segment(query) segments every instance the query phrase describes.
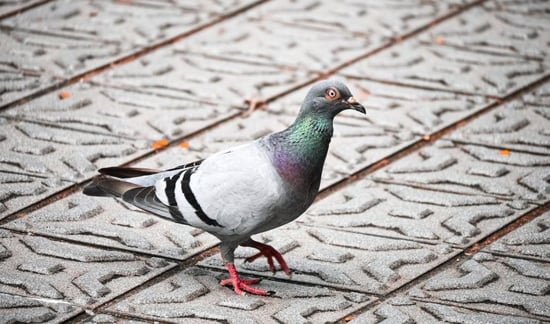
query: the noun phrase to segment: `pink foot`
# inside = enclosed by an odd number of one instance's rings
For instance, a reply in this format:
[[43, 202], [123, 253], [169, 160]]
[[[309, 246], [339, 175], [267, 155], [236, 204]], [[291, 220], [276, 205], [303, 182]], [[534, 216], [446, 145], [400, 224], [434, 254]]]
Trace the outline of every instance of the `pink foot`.
[[280, 265], [282, 270], [289, 276], [291, 276], [291, 271], [288, 266], [281, 253], [271, 246], [266, 244], [251, 240], [240, 245], [257, 248], [260, 252], [252, 256], [245, 259], [245, 262], [252, 262], [258, 258], [262, 256], [266, 257], [270, 270], [275, 274], [276, 270], [273, 259], [274, 257]]
[[230, 263], [226, 263], [229, 272], [230, 278], [220, 281], [220, 285], [225, 286], [232, 285], [235, 293], [239, 295], [243, 295], [247, 292], [255, 295], [268, 296], [273, 294], [274, 292], [261, 289], [250, 286], [251, 285], [260, 283], [260, 279], [241, 279], [238, 274], [234, 264]]

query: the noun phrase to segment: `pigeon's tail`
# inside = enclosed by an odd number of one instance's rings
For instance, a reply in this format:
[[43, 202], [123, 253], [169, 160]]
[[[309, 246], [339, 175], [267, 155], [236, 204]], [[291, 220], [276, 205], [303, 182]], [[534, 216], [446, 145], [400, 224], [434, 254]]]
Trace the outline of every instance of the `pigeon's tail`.
[[89, 196], [93, 196], [114, 197], [120, 198], [126, 192], [132, 189], [140, 187], [139, 185], [104, 175], [101, 175], [94, 178], [92, 182], [84, 188], [83, 193]]
[[163, 204], [156, 196], [155, 183], [160, 180], [183, 171], [180, 169], [172, 169], [165, 171], [161, 171], [146, 169], [113, 167], [98, 170], [102, 174], [95, 177], [92, 182], [83, 189], [83, 193], [90, 196], [115, 197], [120, 198], [124, 201], [151, 213], [175, 222], [187, 224], [186, 220], [176, 206]]
[[126, 192], [130, 190], [145, 185], [133, 180], [137, 178], [145, 178], [158, 172], [157, 170], [138, 168], [110, 167], [109, 168], [105, 168], [98, 170], [101, 174], [93, 179], [92, 183], [84, 188], [83, 193], [90, 196], [96, 196], [115, 197], [120, 198]]

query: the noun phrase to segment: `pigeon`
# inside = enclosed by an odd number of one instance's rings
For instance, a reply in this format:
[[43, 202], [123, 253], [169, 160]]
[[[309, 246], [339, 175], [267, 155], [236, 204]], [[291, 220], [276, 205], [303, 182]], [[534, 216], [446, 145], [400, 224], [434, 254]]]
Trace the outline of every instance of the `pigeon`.
[[253, 287], [261, 281], [255, 278], [246, 279], [239, 276], [234, 263], [234, 251], [239, 246], [255, 248], [260, 252], [244, 260], [249, 263], [260, 257], [265, 257], [271, 271], [276, 273], [274, 258], [283, 272], [290, 276], [291, 272], [281, 253], [271, 246], [254, 240], [251, 236], [279, 227], [296, 219], [312, 204], [319, 190], [323, 166], [327, 155], [333, 131], [333, 119], [340, 112], [351, 109], [365, 114], [365, 108], [354, 98], [346, 85], [338, 80], [330, 79], [317, 82], [311, 87], [304, 100], [296, 119], [287, 129], [261, 137], [249, 143], [216, 153], [205, 159], [161, 171], [141, 168], [111, 167], [100, 169], [99, 174], [83, 191], [86, 195], [115, 197], [162, 218], [201, 229], [216, 236], [220, 241], [220, 253], [229, 273], [229, 278], [220, 281], [221, 286], [231, 285], [236, 294], [270, 295], [275, 292]]

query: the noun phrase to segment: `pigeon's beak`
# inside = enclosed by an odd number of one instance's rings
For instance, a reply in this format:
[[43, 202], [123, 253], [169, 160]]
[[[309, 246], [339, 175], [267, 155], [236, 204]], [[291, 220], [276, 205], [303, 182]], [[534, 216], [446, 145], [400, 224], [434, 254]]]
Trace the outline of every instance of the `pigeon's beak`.
[[355, 110], [364, 114], [366, 114], [366, 111], [364, 107], [352, 96], [351, 95], [345, 102], [351, 106], [349, 107]]

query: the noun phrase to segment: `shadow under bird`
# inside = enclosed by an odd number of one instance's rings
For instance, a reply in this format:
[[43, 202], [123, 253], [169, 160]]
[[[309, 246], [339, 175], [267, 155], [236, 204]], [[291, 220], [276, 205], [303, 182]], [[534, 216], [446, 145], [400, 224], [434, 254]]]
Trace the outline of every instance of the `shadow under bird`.
[[221, 281], [221, 285], [231, 285], [237, 294], [249, 293], [268, 296], [271, 292], [251, 286], [258, 283], [260, 279], [241, 279], [234, 265], [234, 251], [239, 246], [256, 248], [260, 252], [244, 260], [250, 262], [260, 257], [266, 257], [271, 271], [275, 272], [274, 258], [278, 262], [282, 270], [290, 276], [291, 271], [280, 253], [270, 245], [253, 240], [251, 236], [289, 223], [301, 215], [312, 203], [319, 190], [322, 171], [333, 132], [333, 118], [341, 112], [350, 108], [365, 114], [365, 109], [352, 95], [346, 85], [336, 80], [326, 80], [315, 83], [306, 96], [296, 119], [287, 129], [264, 136], [252, 142], [217, 153], [205, 159], [163, 171], [139, 168], [112, 167], [103, 169], [84, 190], [86, 195], [117, 197], [146, 211], [172, 221], [202, 229], [216, 236], [220, 241], [220, 251], [229, 273], [229, 278]]

